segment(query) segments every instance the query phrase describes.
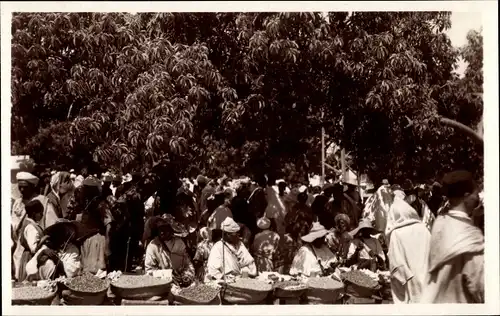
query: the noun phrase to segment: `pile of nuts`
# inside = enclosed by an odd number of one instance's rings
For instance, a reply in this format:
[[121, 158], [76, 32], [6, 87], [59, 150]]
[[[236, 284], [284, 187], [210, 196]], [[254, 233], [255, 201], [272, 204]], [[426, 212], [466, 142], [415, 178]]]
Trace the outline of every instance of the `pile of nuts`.
[[206, 303], [210, 302], [216, 298], [219, 293], [219, 290], [211, 286], [203, 284], [198, 284], [196, 285], [182, 289], [179, 293], [179, 295], [188, 299], [199, 302]]
[[353, 270], [348, 272], [343, 275], [344, 280], [356, 285], [366, 288], [375, 288], [379, 286], [379, 283], [372, 278], [366, 274], [358, 270]]
[[263, 281], [256, 280], [248, 278], [240, 278], [235, 281], [235, 282], [230, 284], [230, 286], [236, 288], [256, 291], [261, 292], [268, 292], [272, 290], [272, 285]]
[[79, 276], [69, 279], [65, 282], [67, 287], [72, 290], [80, 292], [91, 293], [98, 293], [106, 290], [109, 286], [109, 281], [100, 279], [90, 273], [86, 273]]
[[326, 290], [335, 289], [339, 289], [344, 287], [343, 283], [337, 281], [329, 277], [317, 277], [315, 278], [309, 278], [307, 282], [308, 287], [316, 289], [328, 289]]
[[32, 286], [15, 286], [12, 290], [12, 300], [26, 300], [26, 301], [42, 299], [49, 297], [52, 293], [45, 289], [40, 287]]
[[161, 279], [148, 275], [121, 275], [117, 280], [112, 282], [113, 285], [120, 288], [128, 288], [128, 289], [145, 287], [165, 285], [171, 283], [171, 280]]

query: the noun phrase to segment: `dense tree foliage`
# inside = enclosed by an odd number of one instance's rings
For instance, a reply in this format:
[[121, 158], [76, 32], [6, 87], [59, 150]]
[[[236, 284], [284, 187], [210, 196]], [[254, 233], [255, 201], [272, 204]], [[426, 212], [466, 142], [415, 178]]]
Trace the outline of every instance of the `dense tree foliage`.
[[[482, 91], [482, 39], [479, 33], [470, 33], [468, 46], [461, 51], [454, 50], [443, 30], [450, 27], [449, 13], [431, 12], [367, 12], [357, 13], [332, 12], [326, 13], [143, 13], [134, 15], [121, 13], [24, 13], [14, 15], [12, 23], [12, 115], [13, 151], [32, 155], [37, 161], [74, 167], [92, 163], [100, 167], [123, 170], [141, 170], [168, 156], [182, 172], [235, 175], [274, 171], [278, 177], [304, 178], [307, 173], [321, 171], [321, 127], [325, 127], [328, 143], [334, 142], [346, 148], [351, 154], [353, 168], [368, 172], [376, 181], [379, 177], [431, 179], [453, 167], [463, 166], [478, 172], [482, 153], [464, 135], [441, 124], [439, 118], [444, 116], [475, 128], [482, 114], [482, 101], [472, 94]], [[465, 78], [459, 79], [451, 73], [460, 53], [469, 64]], [[328, 161], [339, 167], [334, 154]]]

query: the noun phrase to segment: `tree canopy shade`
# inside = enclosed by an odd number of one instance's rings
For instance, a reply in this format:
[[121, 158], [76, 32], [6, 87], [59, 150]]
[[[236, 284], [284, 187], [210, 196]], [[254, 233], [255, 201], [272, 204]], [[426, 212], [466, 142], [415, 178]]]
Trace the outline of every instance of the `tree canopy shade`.
[[[321, 158], [320, 131], [323, 126], [329, 138], [347, 149], [351, 153], [353, 167], [369, 173], [372, 177], [432, 179], [452, 168], [462, 167], [481, 173], [482, 153], [470, 140], [441, 123], [442, 116], [475, 128], [482, 115], [482, 100], [471, 95], [482, 90], [482, 38], [480, 33], [470, 33], [468, 46], [461, 51], [454, 49], [444, 31], [450, 27], [450, 14], [445, 12], [406, 12], [250, 13], [142, 13], [134, 15], [123, 13], [20, 13], [13, 16], [12, 71], [12, 131], [14, 152], [30, 154], [37, 161], [74, 167], [92, 163], [102, 167], [125, 171], [145, 169], [164, 157], [184, 162], [176, 165], [183, 172], [198, 172], [252, 175], [256, 172], [275, 172], [276, 176], [305, 177], [308, 172], [319, 172]], [[457, 78], [452, 72], [460, 53], [469, 64], [465, 78]]]

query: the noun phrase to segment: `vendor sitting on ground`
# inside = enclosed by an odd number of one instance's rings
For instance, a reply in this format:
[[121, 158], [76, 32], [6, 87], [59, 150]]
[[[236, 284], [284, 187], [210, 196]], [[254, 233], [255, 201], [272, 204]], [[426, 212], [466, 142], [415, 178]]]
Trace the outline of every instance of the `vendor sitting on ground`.
[[386, 270], [386, 258], [380, 240], [371, 236], [379, 233], [372, 225], [369, 219], [362, 219], [357, 227], [349, 233], [353, 238], [349, 247], [347, 258], [347, 266], [357, 265], [358, 269], [368, 269], [374, 272], [378, 269], [381, 270]]
[[249, 276], [257, 276], [257, 271], [254, 259], [242, 242], [239, 235], [240, 227], [232, 218], [228, 217], [222, 222], [221, 227], [223, 234], [223, 239], [215, 243], [211, 251], [208, 259], [206, 281], [223, 279], [224, 275], [240, 276], [245, 273]]
[[174, 231], [170, 224], [165, 220], [161, 218], [157, 218], [151, 231], [154, 237], [148, 245], [146, 250], [145, 261], [145, 268], [146, 272], [151, 272], [157, 270], [164, 270], [171, 269], [174, 283], [181, 287], [186, 287], [192, 284], [195, 279], [195, 269], [187, 252], [187, 248], [182, 239], [174, 236]]
[[75, 245], [76, 235], [76, 229], [71, 221], [61, 220], [44, 231], [44, 235], [38, 244], [38, 249], [36, 253], [26, 266], [26, 271], [29, 280], [53, 280], [59, 277], [64, 276], [70, 278], [80, 275], [82, 268], [81, 258], [79, 248]]
[[255, 256], [256, 264], [259, 272], [278, 272], [278, 268], [280, 267], [279, 253], [280, 243], [280, 238], [279, 234], [271, 229], [271, 223], [270, 219], [264, 217], [257, 220], [257, 225], [262, 231], [256, 235], [253, 243], [252, 252]]
[[326, 243], [325, 237], [328, 233], [324, 226], [317, 222], [314, 222], [312, 228], [309, 233], [301, 238], [305, 244], [301, 247], [295, 256], [290, 271], [290, 275], [303, 275], [309, 277], [316, 275], [317, 276], [326, 276], [333, 273], [338, 263], [337, 257], [335, 255], [328, 247]]

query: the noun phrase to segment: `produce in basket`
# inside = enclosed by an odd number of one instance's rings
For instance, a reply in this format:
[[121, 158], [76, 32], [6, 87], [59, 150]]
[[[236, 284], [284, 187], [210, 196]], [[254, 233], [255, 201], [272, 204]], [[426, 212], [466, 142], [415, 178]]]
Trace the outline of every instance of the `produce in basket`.
[[235, 282], [230, 284], [229, 286], [235, 288], [253, 291], [260, 292], [268, 292], [272, 290], [272, 285], [267, 282], [246, 278], [240, 278], [235, 281]]
[[30, 301], [41, 300], [53, 296], [54, 292], [49, 291], [41, 287], [31, 286], [24, 286], [16, 285], [12, 290], [12, 301]]
[[215, 287], [203, 284], [199, 284], [186, 288], [184, 288], [176, 295], [185, 298], [191, 301], [202, 303], [208, 303], [212, 301], [216, 298], [220, 291]]
[[360, 286], [365, 288], [374, 289], [378, 287], [379, 287], [379, 283], [371, 277], [364, 273], [364, 272], [357, 270], [353, 270], [348, 272], [343, 275], [344, 280], [355, 285]]
[[343, 283], [337, 281], [329, 277], [318, 277], [314, 278], [309, 278], [307, 282], [307, 286], [311, 288], [317, 289], [321, 289], [330, 290], [343, 288]]
[[172, 281], [168, 279], [162, 279], [147, 275], [121, 275], [117, 280], [112, 282], [113, 285], [122, 288], [136, 288], [145, 287], [158, 286], [167, 284]]
[[67, 287], [71, 290], [79, 292], [90, 293], [98, 293], [106, 290], [109, 285], [109, 281], [101, 279], [91, 274], [85, 273], [86, 274], [69, 279], [65, 282]]
[[280, 281], [282, 282], [277, 282], [273, 284], [274, 288], [277, 288], [289, 291], [293, 291], [302, 290], [306, 288], [307, 286], [304, 284], [300, 282], [296, 281]]

